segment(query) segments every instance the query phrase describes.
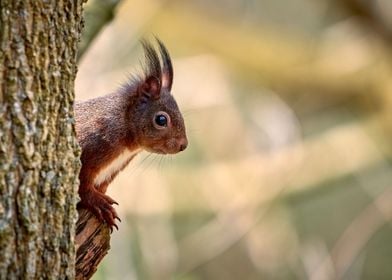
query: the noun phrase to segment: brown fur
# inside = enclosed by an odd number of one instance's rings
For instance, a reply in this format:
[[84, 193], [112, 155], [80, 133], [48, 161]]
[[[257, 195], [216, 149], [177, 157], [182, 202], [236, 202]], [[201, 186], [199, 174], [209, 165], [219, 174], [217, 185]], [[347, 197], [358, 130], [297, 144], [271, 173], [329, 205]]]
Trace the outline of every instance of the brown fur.
[[[135, 151], [141, 149], [157, 153], [172, 154], [186, 149], [187, 141], [184, 122], [175, 100], [170, 92], [173, 78], [173, 72], [171, 61], [167, 51], [163, 44], [158, 40], [162, 63], [160, 62], [158, 54], [149, 43], [143, 42], [146, 59], [146, 64], [143, 77], [139, 77], [133, 80], [114, 93], [83, 102], [77, 102], [75, 106], [76, 130], [79, 143], [82, 149], [81, 161], [83, 165], [79, 176], [80, 182], [79, 193], [81, 200], [78, 206], [88, 208], [100, 219], [107, 222], [111, 228], [116, 226], [114, 219], [118, 217], [112, 205], [117, 203], [105, 194], [108, 186], [121, 170], [131, 161], [133, 157], [128, 159], [103, 182], [98, 185], [94, 185], [94, 180], [102, 170], [118, 158], [125, 151]], [[157, 129], [154, 125], [154, 115], [162, 111], [169, 115], [171, 122], [163, 129]]]

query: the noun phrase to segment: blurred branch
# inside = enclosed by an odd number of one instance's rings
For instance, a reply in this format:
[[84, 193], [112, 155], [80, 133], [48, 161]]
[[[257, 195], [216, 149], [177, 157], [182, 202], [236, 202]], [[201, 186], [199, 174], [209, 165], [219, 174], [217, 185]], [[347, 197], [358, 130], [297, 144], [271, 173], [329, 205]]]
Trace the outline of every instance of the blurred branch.
[[366, 25], [370, 27], [378, 34], [390, 45], [392, 45], [392, 31], [385, 23], [382, 17], [376, 8], [380, 4], [376, 1], [371, 1], [349, 0], [344, 0], [342, 1], [340, 0], [335, 2], [345, 9], [349, 13], [353, 16], [360, 18]]
[[334, 279], [344, 279], [345, 274], [360, 253], [371, 238], [378, 230], [392, 219], [392, 188], [388, 188], [382, 193], [367, 207], [352, 221], [335, 244], [327, 260], [325, 260], [313, 274], [309, 279], [321, 279], [320, 276], [325, 268], [332, 259], [335, 267], [335, 275]]
[[83, 32], [81, 41], [79, 47], [78, 60], [80, 60], [102, 28], [107, 24], [112, 21], [115, 15], [115, 10], [117, 6], [122, 0], [89, 0], [88, 5], [86, 5], [84, 15], [85, 23], [85, 27]]
[[108, 226], [98, 221], [92, 213], [82, 208], [79, 212], [79, 218], [76, 227], [76, 235], [75, 239], [77, 255], [76, 258], [76, 279], [81, 280], [90, 279], [97, 269], [97, 267], [110, 248], [110, 235]]

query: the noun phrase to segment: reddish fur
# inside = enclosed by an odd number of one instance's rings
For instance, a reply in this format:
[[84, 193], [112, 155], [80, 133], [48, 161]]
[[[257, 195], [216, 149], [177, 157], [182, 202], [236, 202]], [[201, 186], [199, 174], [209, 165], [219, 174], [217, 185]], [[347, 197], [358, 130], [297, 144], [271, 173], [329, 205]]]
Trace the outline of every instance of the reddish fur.
[[[118, 217], [112, 205], [117, 203], [105, 194], [108, 186], [121, 170], [125, 168], [133, 158], [128, 159], [104, 181], [97, 186], [93, 183], [100, 171], [117, 159], [125, 150], [134, 151], [141, 149], [157, 153], [176, 153], [185, 149], [187, 142], [184, 123], [181, 114], [173, 97], [170, 92], [172, 76], [167, 77], [168, 73], [173, 74], [170, 58], [162, 43], [158, 41], [164, 69], [160, 69], [161, 65], [157, 54], [150, 44], [144, 42], [147, 64], [144, 76], [126, 85], [115, 93], [83, 102], [76, 103], [75, 109], [76, 129], [78, 140], [82, 149], [79, 193], [81, 200], [78, 206], [88, 208], [100, 219], [107, 222], [110, 227], [117, 227], [114, 220]], [[158, 129], [153, 125], [154, 115], [163, 110], [170, 118], [169, 125], [163, 129]], [[162, 86], [162, 79], [166, 80]]]

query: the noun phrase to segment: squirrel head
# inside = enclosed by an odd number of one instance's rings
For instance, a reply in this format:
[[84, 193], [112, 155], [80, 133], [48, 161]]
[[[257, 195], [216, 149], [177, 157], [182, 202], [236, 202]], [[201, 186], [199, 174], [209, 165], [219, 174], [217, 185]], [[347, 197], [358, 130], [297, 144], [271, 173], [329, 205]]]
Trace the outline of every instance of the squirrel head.
[[150, 152], [162, 154], [173, 154], [184, 150], [188, 144], [184, 120], [176, 102], [171, 92], [173, 77], [173, 69], [171, 60], [168, 52], [166, 48], [160, 40], [156, 38], [159, 49], [159, 54], [150, 43], [146, 41], [142, 41], [146, 61], [143, 69], [143, 73], [142, 77], [138, 77], [132, 84], [132, 101], [129, 111], [131, 120], [131, 130], [138, 145], [143, 149]]

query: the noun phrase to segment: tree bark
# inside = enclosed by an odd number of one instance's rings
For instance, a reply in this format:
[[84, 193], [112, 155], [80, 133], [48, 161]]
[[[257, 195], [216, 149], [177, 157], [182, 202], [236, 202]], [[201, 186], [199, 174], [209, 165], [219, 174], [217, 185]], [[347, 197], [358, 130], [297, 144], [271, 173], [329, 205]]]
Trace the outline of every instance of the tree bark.
[[73, 123], [74, 82], [76, 71], [77, 45], [80, 35], [82, 20], [82, 0], [51, 0], [47, 1], [25, 0], [0, 0], [0, 279], [73, 279], [75, 275], [75, 249], [74, 240], [76, 216], [76, 192], [78, 184], [77, 176], [80, 167], [79, 154]]

